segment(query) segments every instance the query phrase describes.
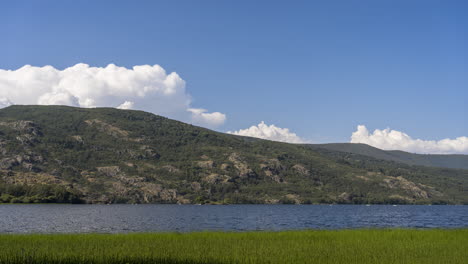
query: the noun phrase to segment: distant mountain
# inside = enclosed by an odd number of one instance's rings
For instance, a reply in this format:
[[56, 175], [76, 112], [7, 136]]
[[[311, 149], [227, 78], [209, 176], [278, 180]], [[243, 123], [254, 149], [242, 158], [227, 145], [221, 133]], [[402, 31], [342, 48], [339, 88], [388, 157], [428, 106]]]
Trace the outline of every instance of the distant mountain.
[[0, 110], [0, 202], [27, 203], [45, 202], [128, 203], [343, 203], [430, 204], [468, 204], [468, 170], [418, 166], [382, 157], [387, 152], [361, 145], [366, 152], [356, 153], [317, 146], [288, 144], [225, 134], [194, 126], [145, 112], [107, 108], [86, 109], [61, 106], [11, 106]]
[[351, 153], [369, 156], [378, 159], [393, 161], [413, 165], [450, 168], [463, 169], [468, 169], [468, 155], [441, 155], [415, 154], [397, 150], [389, 151], [382, 150], [365, 144], [347, 143], [334, 143], [330, 144], [325, 144], [311, 145], [311, 147]]

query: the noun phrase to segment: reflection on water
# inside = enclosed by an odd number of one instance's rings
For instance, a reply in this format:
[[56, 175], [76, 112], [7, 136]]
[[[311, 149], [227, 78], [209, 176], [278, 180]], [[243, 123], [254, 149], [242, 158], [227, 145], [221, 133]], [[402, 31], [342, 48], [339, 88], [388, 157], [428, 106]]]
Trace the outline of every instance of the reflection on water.
[[226, 230], [230, 231], [261, 230], [327, 229], [361, 228], [368, 227], [435, 228], [451, 228], [468, 227], [468, 206], [421, 206], [407, 205], [403, 206], [377, 205], [368, 206], [362, 205], [215, 205], [198, 206], [194, 205], [74, 205], [45, 204], [41, 205], [0, 205], [0, 233], [58, 233], [67, 232], [76, 233], [97, 232], [106, 233], [129, 232], [174, 231]]

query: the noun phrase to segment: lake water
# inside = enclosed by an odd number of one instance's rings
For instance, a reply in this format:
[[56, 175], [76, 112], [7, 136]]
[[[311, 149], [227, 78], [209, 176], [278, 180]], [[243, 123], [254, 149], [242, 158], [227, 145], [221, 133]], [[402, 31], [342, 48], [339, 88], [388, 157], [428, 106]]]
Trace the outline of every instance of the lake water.
[[40, 205], [0, 205], [0, 233], [83, 233], [94, 232], [107, 233], [173, 231], [183, 232], [207, 230], [241, 231], [254, 230], [286, 230], [311, 229], [383, 228], [393, 227], [408, 228], [453, 228], [468, 227], [468, 206], [420, 206], [408, 205], [404, 206], [378, 205], [367, 206], [363, 205], [215, 205], [77, 205], [42, 204]]

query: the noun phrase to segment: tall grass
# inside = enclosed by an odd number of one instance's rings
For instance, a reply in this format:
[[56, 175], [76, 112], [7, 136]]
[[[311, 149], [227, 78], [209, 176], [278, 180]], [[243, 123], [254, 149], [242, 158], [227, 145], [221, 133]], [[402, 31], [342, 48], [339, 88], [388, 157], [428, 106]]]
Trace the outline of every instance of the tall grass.
[[26, 235], [0, 235], [0, 263], [171, 263], [318, 263], [430, 263], [468, 263], [468, 229], [452, 230], [381, 230], [303, 231], [273, 232], [248, 232], [234, 233], [212, 232], [188, 233], [90, 234], [72, 234], [46, 235], [42, 234]]

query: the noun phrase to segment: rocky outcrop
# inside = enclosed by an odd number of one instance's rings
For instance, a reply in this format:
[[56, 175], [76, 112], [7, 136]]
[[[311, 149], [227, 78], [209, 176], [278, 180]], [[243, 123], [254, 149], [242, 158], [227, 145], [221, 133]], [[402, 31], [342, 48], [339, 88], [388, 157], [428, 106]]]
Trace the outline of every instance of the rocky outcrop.
[[174, 166], [170, 165], [166, 165], [162, 167], [164, 169], [170, 173], [180, 173], [180, 170]]
[[20, 121], [6, 122], [0, 122], [0, 126], [4, 126], [12, 129], [22, 133], [29, 134], [35, 136], [39, 136], [42, 134], [39, 127], [33, 122], [32, 121], [22, 120], [18, 120]]
[[17, 160], [16, 158], [4, 158], [0, 160], [0, 169], [9, 170], [16, 166], [20, 164]]
[[240, 177], [243, 178], [254, 178], [256, 177], [256, 173], [251, 169], [245, 161], [240, 155], [236, 153], [232, 153], [228, 158], [229, 161], [232, 162]]
[[115, 126], [98, 119], [94, 119], [90, 120], [84, 120], [86, 121], [84, 122], [90, 126], [94, 127], [98, 130], [107, 134], [114, 137], [122, 139], [128, 139], [129, 133], [128, 131], [119, 128]]
[[21, 166], [29, 171], [33, 171], [38, 172], [42, 170], [38, 167], [35, 165], [38, 164], [43, 163], [44, 161], [43, 157], [40, 155], [34, 155], [36, 154], [30, 152], [30, 154], [21, 154], [15, 155], [12, 157], [5, 157], [7, 158], [0, 159], [0, 169], [3, 169], [10, 170], [17, 166]]
[[221, 175], [214, 173], [212, 173], [202, 178], [203, 181], [209, 184], [219, 184], [228, 183], [228, 181], [232, 178], [229, 176], [225, 175]]
[[294, 202], [296, 204], [301, 204], [301, 200], [299, 195], [295, 194], [289, 194], [285, 195], [285, 198], [289, 200]]
[[200, 191], [201, 189], [201, 184], [198, 182], [192, 182], [190, 185], [191, 189], [195, 191], [196, 192]]
[[98, 172], [100, 172], [106, 176], [111, 177], [116, 177], [121, 171], [119, 166], [108, 166], [104, 167], [98, 167], [96, 168]]
[[231, 167], [229, 164], [225, 163], [223, 163], [222, 165], [221, 163], [220, 169], [224, 171], [228, 171]]
[[12, 172], [5, 175], [2, 179], [5, 183], [10, 184], [19, 184], [30, 185], [45, 184], [49, 184], [68, 185], [68, 182], [58, 178], [54, 175], [46, 173], [23, 172]]
[[35, 123], [31, 121], [21, 120], [17, 121], [7, 122], [0, 122], [0, 126], [6, 127], [7, 128], [12, 129], [18, 132], [16, 137], [15, 138], [21, 145], [26, 146], [33, 146], [34, 144], [38, 142], [37, 136], [38, 137], [42, 135], [42, 133], [39, 126]]
[[268, 178], [272, 179], [274, 182], [279, 183], [286, 183], [286, 182], [280, 175], [280, 174], [284, 169], [284, 168], [281, 163], [278, 159], [269, 159], [260, 164], [260, 167]]
[[292, 169], [296, 172], [303, 176], [308, 176], [310, 175], [310, 171], [304, 167], [304, 166], [300, 164], [297, 164], [293, 166]]
[[419, 187], [416, 183], [409, 181], [401, 176], [397, 177], [387, 176], [383, 181], [385, 186], [391, 189], [401, 189], [405, 190], [415, 198], [421, 198], [425, 199], [429, 198], [429, 196], [427, 192]]
[[344, 202], [349, 202], [353, 199], [352, 198], [351, 194], [347, 193], [348, 192], [345, 192], [341, 193], [338, 197], [339, 201]]
[[82, 136], [78, 135], [69, 136], [72, 138], [72, 139], [81, 144], [85, 143], [84, 142], [84, 138], [83, 140]]
[[210, 160], [206, 160], [204, 161], [198, 161], [197, 164], [198, 167], [208, 169], [212, 169], [215, 165], [214, 161]]
[[143, 191], [143, 200], [148, 203], [160, 201], [169, 202], [177, 202], [178, 198], [177, 194], [177, 190], [173, 189], [167, 189], [163, 187], [160, 184], [148, 183], [141, 186], [141, 190]]

